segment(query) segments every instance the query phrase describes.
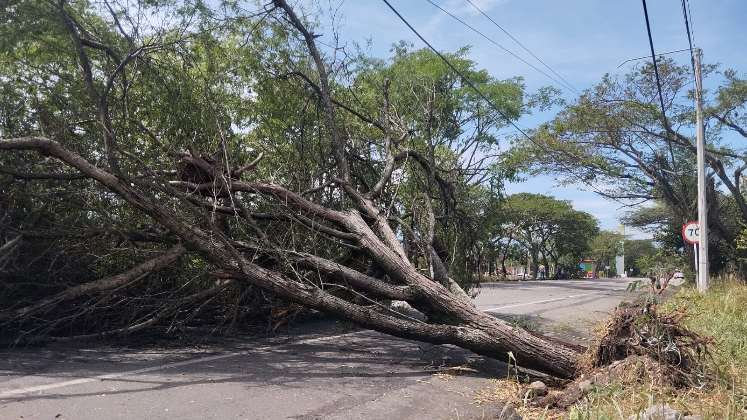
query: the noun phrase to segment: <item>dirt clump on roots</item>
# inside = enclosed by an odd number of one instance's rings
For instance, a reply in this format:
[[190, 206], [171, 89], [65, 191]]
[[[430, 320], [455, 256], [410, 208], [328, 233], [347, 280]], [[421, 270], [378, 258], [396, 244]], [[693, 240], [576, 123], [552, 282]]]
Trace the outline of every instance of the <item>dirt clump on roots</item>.
[[652, 386], [680, 388], [701, 386], [708, 381], [705, 369], [706, 361], [710, 357], [708, 347], [717, 343], [710, 337], [704, 337], [687, 329], [683, 322], [686, 315], [683, 309], [676, 309], [664, 314], [658, 313], [656, 305], [650, 302], [639, 303], [625, 303], [618, 307], [607, 324], [603, 327], [579, 362], [577, 379], [565, 387], [563, 392], [551, 394], [533, 401], [538, 406], [567, 408], [579, 400], [587, 389], [594, 385], [605, 385], [613, 382], [624, 386], [648, 384]]

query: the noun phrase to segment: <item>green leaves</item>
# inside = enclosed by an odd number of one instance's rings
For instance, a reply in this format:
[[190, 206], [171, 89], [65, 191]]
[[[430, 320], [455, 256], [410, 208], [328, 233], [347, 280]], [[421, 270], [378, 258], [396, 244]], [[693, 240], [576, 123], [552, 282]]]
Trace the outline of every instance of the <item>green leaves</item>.
[[598, 221], [588, 213], [573, 209], [569, 202], [558, 200], [545, 195], [528, 193], [520, 193], [508, 196], [503, 209], [506, 217], [504, 223], [505, 237], [512, 238], [507, 232], [513, 232], [513, 238], [519, 242], [533, 257], [535, 263], [539, 255], [556, 263], [560, 262], [573, 267], [577, 261], [588, 256], [588, 252], [593, 241], [599, 232]]
[[[517, 157], [515, 166], [527, 172], [557, 175], [561, 183], [585, 186], [625, 205], [657, 202], [668, 209], [666, 225], [681, 226], [683, 220], [693, 220], [696, 199], [695, 178], [695, 140], [686, 134], [696, 132], [693, 102], [694, 95], [690, 88], [693, 75], [690, 65], [679, 65], [671, 59], [664, 59], [659, 63], [666, 109], [659, 109], [658, 92], [651, 64], [642, 64], [623, 77], [605, 76], [599, 84], [588, 90], [574, 102], [564, 107], [553, 120], [540, 126], [534, 133], [532, 141], [516, 137], [512, 151]], [[747, 164], [747, 155], [732, 145], [720, 144], [722, 137], [730, 131], [747, 138], [747, 83], [733, 71], [725, 71], [723, 82], [711, 102], [706, 104], [707, 148], [707, 161], [721, 186], [710, 190], [708, 200], [711, 205], [731, 203], [740, 211], [728, 215], [712, 206], [711, 212], [721, 215], [719, 222], [710, 227], [712, 236], [731, 243], [735, 231], [732, 220], [747, 221], [747, 207], [742, 190], [731, 174], [741, 174]], [[704, 75], [714, 75], [715, 66], [704, 66]], [[668, 241], [666, 246], [681, 247], [675, 240]], [[662, 111], [666, 114], [669, 126], [665, 125]]]

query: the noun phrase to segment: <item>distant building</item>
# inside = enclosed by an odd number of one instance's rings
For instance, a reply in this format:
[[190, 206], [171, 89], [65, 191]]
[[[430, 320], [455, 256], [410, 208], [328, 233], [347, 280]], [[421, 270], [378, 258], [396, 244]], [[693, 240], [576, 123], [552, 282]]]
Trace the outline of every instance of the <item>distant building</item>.
[[597, 260], [582, 260], [579, 264], [579, 270], [586, 273], [583, 275], [587, 278], [596, 278], [597, 264]]
[[623, 277], [627, 277], [624, 267], [624, 256], [617, 256], [616, 259], [616, 270], [617, 276]]

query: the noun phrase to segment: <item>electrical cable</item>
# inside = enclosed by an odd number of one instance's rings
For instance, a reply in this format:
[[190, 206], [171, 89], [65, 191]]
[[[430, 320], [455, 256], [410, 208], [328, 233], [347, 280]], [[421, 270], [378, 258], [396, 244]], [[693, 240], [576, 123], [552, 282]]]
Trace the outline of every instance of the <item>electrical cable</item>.
[[538, 61], [559, 78], [579, 96], [582, 94], [572, 85], [556, 72], [548, 65], [533, 53], [526, 47], [502, 27], [489, 16], [484, 12], [470, 0], [466, 1], [471, 5], [492, 23], [502, 31]]
[[687, 15], [689, 16], [690, 26], [690, 32], [692, 35], [692, 39], [694, 45], [695, 43], [695, 37], [693, 24], [692, 13], [691, 13], [689, 0], [686, 0], [687, 10]]
[[[387, 0], [382, 0], [397, 16], [420, 40], [455, 72], [461, 79], [465, 83], [481, 97], [492, 108], [503, 118], [510, 124], [523, 136], [536, 146], [548, 152], [547, 148], [527, 133], [514, 122], [489, 99], [468, 79], [442, 54], [431, 45]], [[663, 102], [660, 85], [657, 72], [657, 83], [659, 87], [660, 100]], [[600, 191], [596, 186], [587, 183], [587, 185], [598, 192]], [[653, 50], [653, 43], [651, 42], [652, 52]], [[647, 22], [648, 24], [647, 12], [646, 14]], [[670, 153], [671, 151], [671, 141], [670, 143]], [[666, 117], [663, 113], [665, 120], [666, 122]], [[644, 1], [645, 8], [645, 0]]]
[[428, 42], [387, 0], [382, 0], [399, 18], [419, 39], [423, 42], [442, 60], [472, 89], [509, 123], [525, 137], [535, 144], [539, 146], [535, 139], [530, 136], [515, 123], [488, 98], [467, 78], [445, 57]]
[[[694, 33], [691, 37], [691, 18], [689, 4], [689, 0], [681, 0], [682, 8], [685, 25], [688, 38], [690, 54], [691, 56], [691, 65], [695, 79], [697, 80], [697, 74], [695, 62], [695, 52], [693, 47], [693, 43]], [[685, 193], [685, 188], [684, 184], [681, 184], [682, 196], [684, 201]], [[697, 91], [697, 83], [695, 88], [696, 92], [696, 96], [703, 94]], [[698, 97], [694, 98], [694, 102], [698, 100]], [[684, 171], [683, 170], [681, 165], [680, 172]]]
[[689, 44], [689, 48], [691, 56], [691, 63], [693, 70], [693, 74], [695, 74], [695, 60], [693, 48], [693, 44], [691, 34], [690, 25], [688, 17], [689, 1], [687, 4], [688, 6], [686, 7], [686, 0], [681, 1], [686, 30]]
[[[532, 68], [555, 82], [565, 88], [571, 90], [575, 93], [580, 96], [580, 93], [572, 86], [566, 82], [562, 83], [517, 55], [496, 42], [481, 32], [435, 3], [431, 0], [426, 0], [431, 4], [457, 21], [493, 44], [497, 46], [509, 54]], [[514, 39], [517, 43], [519, 42]]]
[[[430, 44], [389, 2], [388, 0], [382, 0], [399, 18], [405, 25], [443, 61], [472, 89], [483, 99], [487, 102], [487, 104], [497, 112], [521, 134], [537, 147], [547, 153], [552, 153], [544, 145], [528, 134], [513, 121], [491, 101], [468, 79], [445, 57]], [[595, 189], [597, 188], [592, 185], [586, 184]]]
[[[665, 131], [669, 138], [669, 124], [666, 116], [661, 85], [656, 58], [649, 20], [646, 3], [646, 0], [642, 0], [648, 36], [652, 57], [655, 75], [660, 102]], [[670, 155], [673, 165], [674, 163], [674, 155], [671, 141], [666, 142], [669, 147]]]

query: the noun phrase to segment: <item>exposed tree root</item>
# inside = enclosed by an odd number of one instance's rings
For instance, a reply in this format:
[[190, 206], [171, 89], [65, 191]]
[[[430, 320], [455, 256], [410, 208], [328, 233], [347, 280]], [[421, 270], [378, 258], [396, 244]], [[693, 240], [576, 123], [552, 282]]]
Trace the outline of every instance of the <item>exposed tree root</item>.
[[702, 385], [706, 381], [705, 362], [709, 354], [708, 347], [716, 342], [710, 337], [703, 337], [687, 329], [682, 321], [687, 315], [680, 309], [667, 314], [658, 314], [655, 305], [645, 304], [623, 304], [616, 311], [585, 354], [581, 358], [578, 365], [579, 376], [560, 393], [556, 393], [537, 399], [534, 403], [540, 406], [567, 408], [581, 398], [585, 389], [593, 384], [602, 385], [614, 382], [623, 385], [648, 384], [658, 387], [682, 388]]
[[624, 304], [618, 308], [594, 344], [579, 363], [579, 368], [582, 373], [587, 373], [596, 368], [611, 365], [614, 361], [624, 360], [631, 356], [640, 356], [647, 357], [661, 365], [660, 377], [657, 381], [661, 384], [679, 387], [696, 385], [702, 378], [702, 368], [708, 353], [708, 345], [716, 344], [711, 337], [703, 337], [687, 329], [681, 321], [687, 316], [680, 309], [668, 314], [659, 314], [654, 305], [645, 304], [641, 305]]

